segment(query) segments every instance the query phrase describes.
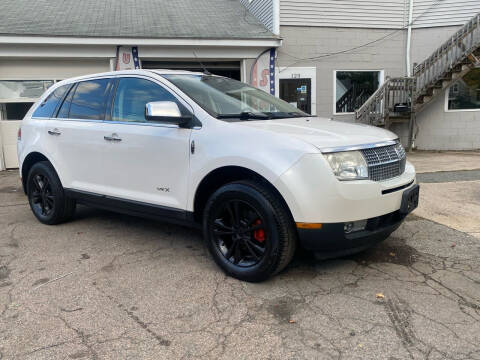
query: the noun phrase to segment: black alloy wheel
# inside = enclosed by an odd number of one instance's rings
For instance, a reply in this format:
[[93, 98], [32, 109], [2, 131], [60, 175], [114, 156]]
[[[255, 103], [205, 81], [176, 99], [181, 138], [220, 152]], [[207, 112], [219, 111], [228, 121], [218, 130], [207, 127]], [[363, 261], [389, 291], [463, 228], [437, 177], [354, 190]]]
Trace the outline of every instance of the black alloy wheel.
[[262, 217], [254, 207], [245, 201], [233, 199], [224, 202], [222, 207], [217, 208], [214, 221], [210, 235], [214, 240], [217, 247], [226, 260], [235, 265], [242, 267], [248, 267], [253, 266], [259, 263], [265, 255], [268, 244], [268, 238]]
[[75, 211], [76, 204], [74, 200], [67, 197], [56, 172], [52, 165], [46, 161], [42, 161], [33, 165], [29, 172], [26, 184], [27, 188], [27, 193], [31, 209], [36, 218], [41, 222], [45, 224], [52, 225], [67, 221], [72, 217]]
[[217, 264], [229, 275], [241, 280], [253, 282], [263, 281], [284, 269], [291, 260], [295, 252], [297, 235], [293, 220], [288, 209], [279, 196], [268, 185], [261, 181], [242, 180], [230, 183], [219, 188], [208, 200], [203, 215], [204, 238], [209, 251]]
[[31, 196], [32, 210], [40, 216], [47, 217], [54, 211], [55, 203], [55, 196], [53, 195], [51, 185], [49, 181], [48, 177], [41, 174], [35, 174], [32, 178], [32, 185]]

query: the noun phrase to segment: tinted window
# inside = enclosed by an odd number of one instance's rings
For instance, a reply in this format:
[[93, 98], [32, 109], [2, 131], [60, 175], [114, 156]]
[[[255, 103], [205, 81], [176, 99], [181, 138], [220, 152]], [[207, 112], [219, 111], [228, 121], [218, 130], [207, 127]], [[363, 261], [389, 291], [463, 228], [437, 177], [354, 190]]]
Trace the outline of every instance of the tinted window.
[[70, 85], [63, 85], [58, 88], [49, 95], [40, 105], [33, 114], [33, 117], [44, 117], [48, 118], [52, 116], [57, 106], [64, 96]]
[[98, 80], [86, 81], [78, 83], [77, 88], [76, 88], [70, 105], [69, 118], [76, 119], [104, 120], [105, 107], [107, 102], [109, 87], [109, 79], [100, 79]]
[[72, 98], [73, 95], [75, 91], [76, 85], [73, 85], [70, 89], [61, 106], [58, 112], [56, 117], [59, 118], [68, 118], [68, 115]]
[[146, 122], [145, 115], [145, 106], [148, 102], [159, 101], [173, 101], [178, 103], [175, 97], [161, 86], [145, 79], [135, 78], [121, 78], [116, 91], [112, 116], [112, 120], [119, 121]]

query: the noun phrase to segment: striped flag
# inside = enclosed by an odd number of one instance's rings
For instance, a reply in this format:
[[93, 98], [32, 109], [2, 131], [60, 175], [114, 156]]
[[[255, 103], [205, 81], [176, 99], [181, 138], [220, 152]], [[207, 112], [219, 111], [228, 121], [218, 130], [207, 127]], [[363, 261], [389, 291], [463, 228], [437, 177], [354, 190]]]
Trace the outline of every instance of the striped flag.
[[121, 46], [117, 46], [117, 53], [116, 66], [115, 71], [122, 70], [140, 69], [140, 63], [138, 53], [138, 47], [136, 46], [129, 47]]

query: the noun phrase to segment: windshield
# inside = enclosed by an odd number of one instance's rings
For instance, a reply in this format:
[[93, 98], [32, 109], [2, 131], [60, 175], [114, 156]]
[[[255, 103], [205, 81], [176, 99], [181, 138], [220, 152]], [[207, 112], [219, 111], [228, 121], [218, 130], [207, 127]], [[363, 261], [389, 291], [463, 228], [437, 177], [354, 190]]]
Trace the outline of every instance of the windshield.
[[219, 119], [232, 119], [232, 121], [242, 120], [263, 119], [272, 119], [298, 117], [310, 116], [294, 106], [263, 91], [238, 81], [228, 78], [210, 75], [190, 74], [169, 74], [163, 76], [171, 82], [195, 101], [200, 106], [211, 115]]

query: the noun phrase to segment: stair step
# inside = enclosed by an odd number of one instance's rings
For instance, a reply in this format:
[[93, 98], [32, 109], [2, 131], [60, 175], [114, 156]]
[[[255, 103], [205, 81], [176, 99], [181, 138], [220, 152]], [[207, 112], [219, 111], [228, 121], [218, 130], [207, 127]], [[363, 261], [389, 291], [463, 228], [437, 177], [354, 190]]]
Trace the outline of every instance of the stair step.
[[388, 122], [391, 123], [401, 123], [408, 122], [410, 120], [410, 116], [406, 117], [402, 116], [390, 116]]

